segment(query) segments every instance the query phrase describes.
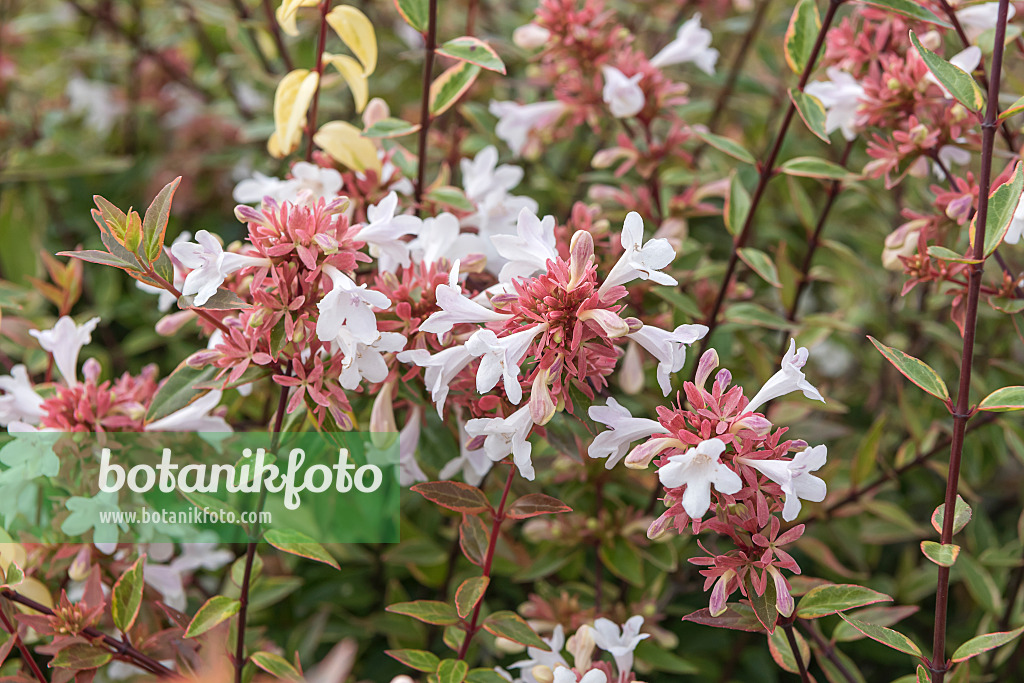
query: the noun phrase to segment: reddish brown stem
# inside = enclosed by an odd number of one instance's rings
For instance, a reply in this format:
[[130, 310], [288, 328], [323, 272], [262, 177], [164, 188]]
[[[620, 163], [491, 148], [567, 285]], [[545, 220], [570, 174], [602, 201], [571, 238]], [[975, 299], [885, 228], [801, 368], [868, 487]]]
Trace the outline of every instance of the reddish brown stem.
[[262, 5], [269, 29], [274, 39], [276, 46], [287, 71], [289, 72], [293, 70], [293, 64], [275, 15], [273, 6], [271, 0], [263, 0]]
[[[978, 310], [984, 264], [984, 247], [989, 205], [993, 152], [999, 112], [998, 98], [1009, 4], [1009, 0], [999, 0], [986, 112], [982, 127], [981, 168], [979, 178], [979, 203], [976, 219], [976, 232], [971, 255], [980, 262], [970, 267], [959, 380], [954, 415], [953, 432], [945, 498], [945, 510], [941, 538], [941, 544], [951, 544], [955, 515], [947, 513], [955, 508], [966, 428], [972, 413], [970, 409], [970, 391]], [[932, 683], [942, 683], [949, 668], [945, 653], [946, 647], [950, 568], [939, 566], [938, 573], [934, 633], [930, 666]]]
[[791, 621], [787, 621], [786, 623], [780, 624], [784, 631], [791, 649], [794, 658], [797, 664], [802, 683], [810, 683], [811, 679], [807, 669], [806, 664], [803, 660], [794, 631], [793, 625]]
[[[505, 507], [515, 474], [516, 468], [512, 465], [502, 494], [498, 508], [494, 511], [493, 516], [490, 539], [482, 567], [482, 576], [489, 578], [501, 525], [505, 518]], [[478, 622], [479, 616], [483, 602], [482, 596], [474, 608], [467, 628], [465, 637], [458, 652], [458, 660], [464, 660], [466, 656], [471, 640], [480, 629]]]
[[325, 51], [327, 30], [328, 26], [327, 17], [330, 6], [330, 0], [322, 0], [320, 7], [320, 26], [317, 45], [316, 62], [315, 71], [317, 75], [317, 83], [315, 87], [306, 125], [307, 142], [306, 161], [311, 162], [314, 149], [313, 137], [316, 130], [321, 83], [324, 68], [323, 57]]
[[[156, 281], [162, 287], [173, 295], [178, 299], [182, 298], [182, 293], [171, 283], [162, 277], [153, 269], [150, 266], [146, 271], [145, 275]], [[200, 316], [205, 319], [225, 334], [229, 332], [228, 328], [222, 322], [207, 311], [198, 307], [190, 308]]]
[[39, 667], [31, 653], [20, 637], [17, 627], [11, 623], [6, 614], [0, 608], [0, 619], [7, 631], [14, 640], [23, 660], [35, 677], [41, 683], [47, 683], [45, 676]]
[[422, 213], [422, 202], [426, 181], [427, 145], [429, 129], [432, 122], [430, 110], [430, 93], [436, 46], [437, 0], [429, 0], [428, 13], [428, 25], [425, 40], [425, 56], [422, 83], [419, 136], [418, 140], [417, 181], [415, 189], [415, 199], [417, 216]]

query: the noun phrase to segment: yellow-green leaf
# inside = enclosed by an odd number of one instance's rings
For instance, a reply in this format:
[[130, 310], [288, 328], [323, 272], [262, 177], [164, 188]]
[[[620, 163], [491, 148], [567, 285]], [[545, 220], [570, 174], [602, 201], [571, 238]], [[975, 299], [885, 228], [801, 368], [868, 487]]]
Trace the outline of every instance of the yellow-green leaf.
[[[968, 503], [959, 495], [957, 495], [954, 512], [953, 531], [954, 535], [960, 532], [972, 518], [972, 509]], [[941, 534], [944, 521], [945, 503], [941, 503], [933, 512], [931, 519], [931, 523], [936, 532]]]
[[372, 141], [362, 136], [361, 131], [350, 123], [343, 121], [334, 121], [326, 124], [320, 128], [314, 136], [314, 142], [330, 156], [343, 165], [357, 171], [373, 170], [379, 175], [381, 166], [376, 147]]
[[198, 611], [189, 624], [185, 633], [185, 638], [193, 638], [203, 634], [214, 628], [239, 612], [240, 606], [240, 601], [223, 596], [214, 596], [207, 601]]
[[789, 95], [791, 100], [802, 120], [810, 131], [825, 142], [830, 144], [830, 139], [826, 130], [826, 110], [818, 98], [805, 92], [790, 88]]
[[784, 48], [785, 58], [792, 71], [799, 74], [808, 65], [818, 33], [821, 28], [821, 21], [817, 6], [814, 0], [799, 0], [794, 10], [784, 37]]
[[956, 649], [952, 656], [952, 662], [962, 662], [984, 652], [997, 648], [1014, 640], [1024, 633], [1024, 626], [1011, 631], [991, 633], [974, 637]]
[[276, 12], [276, 18], [278, 23], [286, 34], [292, 36], [298, 36], [299, 33], [296, 24], [296, 16], [299, 9], [303, 7], [313, 7], [319, 4], [319, 0], [283, 0]]
[[471, 87], [481, 70], [478, 65], [467, 62], [462, 62], [449, 68], [439, 75], [430, 86], [429, 95], [429, 109], [431, 117], [436, 117], [454, 105], [463, 94]]
[[436, 671], [440, 661], [436, 655], [428, 651], [412, 649], [403, 649], [399, 650], [386, 650], [384, 653], [411, 668], [426, 673], [432, 673]]
[[456, 610], [460, 617], [464, 619], [469, 617], [473, 610], [481, 600], [489, 584], [489, 577], [483, 576], [469, 578], [462, 583], [456, 591], [455, 600]]
[[270, 674], [279, 680], [288, 680], [297, 681], [301, 679], [300, 674], [290, 662], [279, 655], [266, 652], [258, 652], [251, 655], [251, 660], [257, 667]]
[[698, 137], [707, 144], [716, 149], [732, 157], [749, 164], [754, 165], [756, 161], [752, 154], [744, 148], [738, 143], [729, 138], [711, 133], [697, 130], [695, 132]]
[[782, 286], [779, 277], [777, 269], [770, 256], [762, 251], [752, 248], [741, 248], [737, 250], [739, 258], [771, 286], [778, 288]]
[[541, 639], [524, 619], [514, 612], [508, 611], [501, 611], [490, 614], [483, 624], [483, 628], [493, 635], [505, 638], [529, 647], [534, 647], [547, 652], [551, 650], [550, 646]]
[[889, 347], [868, 336], [871, 342], [887, 360], [895, 366], [897, 370], [915, 384], [928, 393], [943, 400], [949, 400], [949, 394], [945, 383], [939, 375], [926, 363], [897, 349]]
[[840, 180], [846, 180], [852, 177], [851, 173], [846, 169], [830, 161], [815, 157], [799, 157], [788, 160], [781, 165], [779, 170], [787, 175], [825, 179]]
[[302, 139], [302, 130], [305, 125], [308, 109], [319, 82], [319, 77], [316, 72], [305, 69], [296, 69], [283, 77], [275, 91], [274, 110], [275, 129], [267, 143], [268, 152], [276, 158], [283, 158], [297, 149]]
[[899, 632], [889, 628], [853, 619], [840, 612], [838, 615], [858, 631], [870, 638], [891, 648], [916, 657], [921, 657], [922, 653], [920, 649], [911, 639]]
[[971, 75], [924, 47], [914, 32], [910, 30], [910, 38], [929, 70], [954, 98], [973, 111], [980, 111], [985, 101], [983, 92]]
[[111, 614], [115, 627], [124, 632], [131, 629], [139, 613], [142, 601], [144, 584], [143, 574], [146, 555], [142, 555], [120, 576], [113, 586], [111, 593], [111, 600], [110, 604]]
[[750, 196], [739, 177], [738, 173], [734, 170], [730, 178], [729, 192], [726, 198], [723, 213], [724, 223], [730, 234], [735, 235], [741, 230], [749, 214], [751, 201]]
[[376, 37], [372, 22], [357, 8], [347, 5], [342, 5], [336, 7], [329, 12], [326, 18], [329, 25], [349, 48], [362, 65], [364, 74], [368, 76], [374, 72], [376, 67], [378, 54]]
[[960, 546], [953, 544], [941, 544], [934, 541], [926, 541], [921, 542], [920, 547], [922, 552], [926, 558], [937, 565], [945, 567], [951, 567], [956, 561], [960, 551]]
[[368, 80], [366, 74], [357, 60], [346, 55], [336, 55], [328, 53], [324, 53], [323, 59], [340, 73], [348, 85], [352, 93], [357, 112], [362, 112], [368, 101]]
[[437, 54], [478, 65], [482, 68], [506, 75], [506, 68], [503, 62], [494, 49], [484, 41], [471, 36], [464, 36], [448, 41], [436, 50]]
[[427, 28], [429, 16], [429, 11], [428, 0], [394, 0], [395, 7], [404, 20], [413, 28], [420, 33], [424, 33]]
[[1024, 97], [1022, 97], [1008, 107], [999, 114], [999, 120], [1002, 120], [1019, 113], [1024, 112]]
[[991, 412], [1006, 412], [1024, 409], [1024, 386], [1009, 386], [996, 390], [984, 398], [979, 405], [979, 409]]
[[924, 7], [919, 3], [912, 0], [860, 0], [865, 4], [888, 9], [896, 13], [926, 22], [931, 23], [947, 28], [953, 28], [950, 24], [940, 19], [933, 13]]
[[801, 618], [814, 619], [844, 611], [873, 604], [892, 601], [892, 597], [862, 586], [851, 584], [829, 585], [817, 586], [806, 593], [801, 599], [796, 610], [796, 615]]
[[[1021, 195], [1024, 190], [1024, 165], [1018, 162], [1010, 179], [998, 187], [989, 197], [984, 244], [984, 257], [989, 256], [999, 247], [1009, 229], [1020, 201]], [[969, 230], [969, 240], [973, 249], [975, 242], [977, 215], [971, 223]]]
[[264, 538], [272, 546], [284, 552], [330, 565], [336, 569], [340, 569], [338, 562], [318, 543], [308, 536], [297, 531], [289, 529], [273, 529], [266, 532]]

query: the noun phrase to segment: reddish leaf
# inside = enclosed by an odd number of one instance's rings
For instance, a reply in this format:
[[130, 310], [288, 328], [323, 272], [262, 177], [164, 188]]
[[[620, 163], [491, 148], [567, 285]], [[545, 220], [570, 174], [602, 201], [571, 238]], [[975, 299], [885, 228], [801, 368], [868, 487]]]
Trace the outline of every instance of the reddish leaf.
[[423, 483], [412, 486], [412, 490], [422, 495], [429, 500], [441, 506], [452, 510], [469, 514], [474, 514], [490, 509], [490, 504], [480, 489], [461, 482], [449, 481], [436, 481]]
[[478, 566], [482, 566], [490, 538], [490, 532], [485, 523], [477, 515], [464, 515], [459, 528], [459, 541], [463, 553], [470, 561]]
[[505, 516], [514, 519], [522, 519], [547, 514], [555, 514], [567, 512], [571, 512], [572, 508], [566, 505], [559, 500], [544, 494], [536, 493], [522, 496], [513, 503]]

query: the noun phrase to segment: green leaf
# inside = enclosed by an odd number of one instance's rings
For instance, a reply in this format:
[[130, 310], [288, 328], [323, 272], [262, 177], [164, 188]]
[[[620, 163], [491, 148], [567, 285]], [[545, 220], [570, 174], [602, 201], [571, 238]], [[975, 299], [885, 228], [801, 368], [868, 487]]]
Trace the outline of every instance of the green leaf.
[[395, 0], [395, 7], [404, 20], [413, 28], [420, 33], [424, 33], [427, 29], [429, 17], [428, 9], [428, 0]]
[[1000, 113], [999, 120], [1003, 120], [1019, 113], [1024, 112], [1024, 97], [1021, 97], [1015, 102]]
[[186, 362], [182, 362], [167, 378], [157, 391], [150, 404], [145, 420], [147, 424], [158, 420], [186, 407], [208, 392], [196, 389], [195, 385], [212, 379], [217, 374], [218, 369], [211, 365], [201, 369], [190, 368]]
[[945, 567], [951, 567], [956, 561], [960, 551], [960, 546], [953, 544], [941, 544], [934, 541], [930, 541], [926, 540], [921, 542], [920, 547], [922, 552], [926, 558], [937, 565]]
[[1002, 595], [990, 572], [976, 559], [968, 554], [963, 554], [958, 560], [955, 570], [958, 576], [962, 579], [970, 594], [981, 608], [987, 613], [993, 616], [1002, 615], [1003, 607]]
[[[1024, 188], [1024, 165], [1018, 162], [1010, 179], [996, 189], [989, 199], [984, 245], [984, 257], [989, 256], [1000, 246], [1012, 222]], [[972, 220], [969, 232], [970, 243], [973, 248], [975, 242], [976, 218]]]
[[777, 608], [777, 596], [774, 581], [768, 580], [763, 595], [758, 595], [753, 585], [751, 577], [748, 575], [744, 580], [748, 599], [757, 619], [769, 634], [774, 633], [779, 615]]
[[742, 325], [764, 327], [771, 329], [786, 330], [791, 327], [791, 323], [760, 305], [750, 302], [741, 302], [729, 306], [724, 313], [724, 321]]
[[789, 96], [802, 120], [810, 131], [825, 142], [830, 144], [830, 139], [826, 130], [826, 111], [820, 100], [813, 95], [794, 89], [789, 89]]
[[919, 3], [912, 0], [860, 0], [865, 4], [888, 9], [896, 13], [922, 21], [935, 24], [947, 28], [953, 28], [950, 24], [940, 19], [933, 13], [924, 7]]
[[752, 154], [749, 152], [738, 143], [729, 138], [704, 131], [697, 130], [694, 131], [699, 138], [707, 144], [716, 149], [732, 157], [749, 164], [755, 165], [756, 161]]
[[653, 643], [648, 639], [640, 642], [635, 651], [636, 659], [657, 671], [675, 674], [698, 675], [701, 671], [697, 666], [686, 659]]
[[478, 566], [482, 566], [490, 538], [490, 531], [478, 515], [464, 515], [459, 528], [459, 541], [462, 552], [472, 563]]
[[479, 488], [461, 482], [451, 481], [423, 482], [412, 486], [411, 490], [440, 506], [456, 511], [468, 514], [474, 514], [490, 510], [490, 505], [487, 499]]
[[279, 655], [266, 652], [258, 652], [251, 655], [251, 660], [257, 667], [279, 679], [296, 681], [301, 679], [300, 674], [290, 662]]
[[980, 111], [985, 102], [984, 94], [972, 76], [956, 66], [948, 62], [923, 46], [915, 33], [910, 30], [910, 38], [929, 70], [951, 95], [969, 109], [973, 111]]
[[48, 664], [52, 667], [67, 668], [81, 670], [96, 669], [108, 663], [113, 657], [112, 653], [104, 649], [83, 643], [75, 643], [59, 651]]
[[469, 36], [464, 36], [447, 41], [435, 53], [473, 64], [485, 69], [506, 75], [506, 68], [503, 62], [494, 49], [485, 42], [477, 38]]
[[467, 675], [469, 667], [465, 661], [453, 659], [447, 659], [440, 662], [437, 671], [437, 677], [438, 683], [462, 683]]
[[[233, 562], [230, 570], [230, 574], [232, 582], [239, 587], [243, 584], [246, 561], [246, 556], [242, 555]], [[262, 572], [264, 562], [258, 553], [254, 555], [252, 568], [250, 570], [250, 582], [254, 581]]]
[[809, 65], [817, 35], [821, 28], [821, 20], [816, 4], [814, 0], [799, 0], [791, 17], [784, 39], [784, 50], [785, 58], [792, 71], [798, 74], [802, 73], [805, 67], [810, 68], [814, 65]]
[[525, 495], [517, 499], [508, 509], [506, 516], [512, 519], [523, 519], [548, 514], [556, 514], [572, 512], [572, 508], [555, 498], [544, 494], [536, 493]]
[[267, 543], [284, 552], [309, 559], [329, 565], [336, 569], [340, 569], [338, 562], [321, 545], [308, 536], [292, 529], [273, 529], [267, 531], [264, 537]]
[[143, 230], [143, 238], [144, 252], [150, 263], [159, 256], [163, 248], [172, 200], [175, 192], [181, 180], [181, 175], [163, 187], [153, 200], [146, 211], [142, 226]]
[[616, 536], [608, 542], [602, 543], [599, 549], [599, 555], [606, 568], [618, 577], [635, 586], [644, 586], [644, 564], [643, 559], [636, 546], [621, 536]]
[[776, 267], [770, 256], [762, 251], [752, 248], [741, 248], [737, 250], [739, 258], [771, 286], [779, 288], [782, 286]]
[[457, 187], [449, 186], [443, 186], [432, 189], [428, 192], [426, 198], [433, 202], [446, 205], [464, 211], [471, 211], [475, 210], [474, 206], [466, 197], [463, 191]]
[[504, 678], [493, 669], [481, 668], [477, 668], [469, 671], [466, 679], [466, 683], [507, 683], [507, 680]]
[[981, 260], [967, 258], [957, 252], [942, 246], [933, 245], [928, 247], [927, 254], [935, 258], [950, 262], [969, 264], [974, 264], [981, 263]]
[[225, 596], [214, 596], [207, 601], [198, 611], [189, 624], [185, 633], [185, 638], [194, 638], [207, 632], [239, 612], [241, 605], [239, 601]]
[[862, 586], [852, 584], [821, 585], [810, 590], [800, 599], [796, 611], [798, 618], [813, 619], [864, 606], [884, 602], [892, 602], [892, 597]]
[[428, 651], [412, 649], [404, 649], [400, 650], [386, 650], [384, 653], [405, 665], [415, 670], [428, 673], [432, 673], [436, 671], [439, 664], [440, 660], [436, 655]]
[[[775, 662], [785, 671], [795, 674], [799, 673], [799, 669], [787, 636], [784, 629], [776, 629], [772, 634], [768, 635], [768, 641], [770, 653]], [[810, 661], [810, 649], [802, 634], [794, 629], [793, 633], [797, 642], [797, 647], [802, 661], [807, 665]]]
[[133, 264], [122, 260], [108, 252], [96, 250], [84, 250], [80, 251], [66, 251], [58, 252], [57, 255], [69, 257], [96, 264], [111, 266], [126, 270], [130, 270], [138, 272], [139, 268], [137, 264]]
[[464, 619], [469, 617], [472, 612], [484, 595], [489, 584], [489, 577], [484, 576], [470, 578], [466, 580], [460, 585], [455, 594], [455, 602], [456, 610], [459, 616]]
[[459, 618], [454, 607], [444, 602], [432, 600], [419, 600], [417, 601], [397, 603], [386, 607], [386, 611], [412, 617], [422, 622], [439, 625], [449, 625], [459, 623]]
[[748, 217], [751, 204], [750, 196], [740, 179], [737, 171], [732, 172], [730, 179], [729, 193], [726, 198], [723, 213], [725, 225], [730, 234], [735, 235], [740, 232]]
[[927, 364], [901, 351], [882, 344], [869, 335], [868, 338], [884, 357], [895, 366], [897, 370], [915, 384], [928, 393], [943, 400], [949, 400], [949, 394], [946, 385], [940, 376]]
[[1006, 412], [1024, 409], [1024, 386], [1007, 386], [993, 392], [984, 398], [979, 405], [979, 410], [983, 410], [991, 412]]
[[779, 167], [781, 172], [792, 176], [839, 180], [846, 180], [854, 177], [851, 173], [841, 166], [830, 161], [815, 157], [796, 157], [785, 162]]
[[462, 62], [448, 69], [438, 76], [430, 86], [429, 95], [429, 109], [431, 117], [437, 117], [455, 104], [458, 100], [472, 85], [479, 74], [481, 69], [478, 65], [467, 62]]
[[493, 635], [505, 638], [529, 647], [535, 647], [546, 652], [551, 650], [550, 646], [542, 640], [522, 617], [512, 611], [499, 611], [491, 614], [483, 623], [483, 628]]
[[[953, 532], [954, 535], [960, 532], [972, 518], [972, 510], [969, 504], [958, 494], [955, 502]], [[931, 517], [931, 523], [936, 532], [941, 534], [944, 521], [945, 503], [936, 507]]]
[[901, 652], [917, 657], [922, 657], [921, 650], [911, 639], [895, 630], [850, 618], [840, 612], [839, 616], [857, 630], [869, 638]]
[[364, 131], [362, 135], [367, 138], [382, 138], [387, 139], [400, 137], [417, 132], [420, 130], [420, 124], [413, 124], [399, 118], [388, 117], [378, 121]]
[[[858, 611], [850, 616], [858, 620], [882, 626], [891, 626], [911, 616], [919, 611], [918, 606], [873, 606]], [[832, 635], [832, 639], [837, 642], [850, 642], [863, 639], [864, 635], [845, 622], [841, 621], [835, 625]]]
[[952, 661], [956, 663], [964, 661], [984, 652], [997, 648], [1014, 640], [1024, 633], [1024, 626], [1011, 631], [991, 633], [974, 637], [956, 649], [952, 656]]
[[924, 666], [919, 664], [916, 671], [916, 679], [917, 683], [929, 683], [931, 678], [927, 670]]
[[180, 309], [188, 309], [195, 308], [209, 310], [236, 310], [249, 308], [250, 304], [238, 297], [235, 293], [223, 288], [221, 288], [202, 305], [198, 306], [194, 303], [196, 295], [184, 295], [179, 298], [177, 303]]
[[112, 235], [122, 241], [124, 237], [127, 229], [127, 215], [117, 207], [103, 197], [98, 195], [93, 195], [94, 202], [98, 208], [103, 222]]
[[110, 606], [112, 619], [116, 628], [123, 632], [129, 631], [133, 625], [139, 613], [142, 601], [144, 585], [143, 572], [146, 557], [143, 553], [118, 579], [112, 589]]

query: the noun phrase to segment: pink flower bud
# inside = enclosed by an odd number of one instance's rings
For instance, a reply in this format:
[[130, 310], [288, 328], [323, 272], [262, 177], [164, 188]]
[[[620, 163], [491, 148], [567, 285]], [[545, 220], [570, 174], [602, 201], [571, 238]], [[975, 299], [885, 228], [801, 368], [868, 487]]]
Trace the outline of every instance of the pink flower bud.
[[630, 333], [629, 325], [618, 314], [606, 309], [591, 309], [584, 312], [577, 317], [581, 321], [592, 320], [599, 325], [609, 338], [616, 338], [625, 336]]
[[748, 414], [743, 417], [732, 424], [729, 431], [734, 434], [744, 430], [752, 431], [760, 437], [768, 434], [772, 427], [772, 423], [761, 415]]
[[681, 441], [673, 437], [654, 437], [632, 450], [625, 458], [625, 467], [632, 469], [643, 469], [647, 468], [652, 460], [662, 452], [672, 447], [681, 448], [685, 448]]
[[91, 554], [92, 546], [86, 542], [75, 556], [75, 557], [68, 569], [68, 575], [71, 580], [76, 581], [83, 581], [88, 577], [91, 564]]
[[594, 256], [594, 245], [593, 238], [590, 233], [582, 230], [573, 234], [570, 246], [569, 266], [570, 270], [570, 280], [566, 288], [569, 291], [573, 290], [584, 278]]
[[389, 116], [390, 112], [388, 105], [383, 99], [376, 97], [368, 102], [362, 116], [364, 127], [369, 128], [377, 122]]
[[332, 236], [325, 233], [318, 233], [313, 236], [314, 241], [318, 244], [323, 252], [328, 255], [337, 253], [339, 246], [337, 240]]
[[90, 358], [85, 361], [82, 369], [84, 378], [87, 383], [96, 383], [99, 377], [101, 370], [100, 363], [94, 358]]
[[186, 359], [186, 364], [191, 368], [196, 369], [200, 369], [220, 358], [222, 354], [218, 351], [214, 350], [202, 350], [194, 353]]
[[166, 315], [158, 321], [155, 327], [156, 332], [161, 336], [172, 336], [184, 326], [188, 322], [195, 318], [198, 315], [192, 310], [180, 311]]
[[618, 376], [619, 385], [627, 395], [636, 395], [643, 391], [645, 380], [643, 369], [643, 361], [639, 345], [631, 341], [626, 350]]
[[708, 378], [711, 374], [719, 365], [719, 357], [717, 352], [713, 347], [704, 352], [699, 362], [697, 369], [694, 383], [699, 387], [704, 387]]
[[550, 38], [550, 30], [533, 23], [529, 23], [515, 29], [512, 38], [515, 45], [525, 50], [534, 50], [543, 47]]
[[552, 398], [548, 384], [549, 374], [547, 370], [539, 370], [534, 378], [529, 405], [531, 417], [534, 423], [541, 426], [549, 422], [556, 412], [556, 405]]
[[394, 383], [386, 382], [379, 391], [375, 399], [371, 410], [370, 425], [371, 438], [376, 446], [383, 448], [390, 444], [397, 435], [398, 431], [393, 408], [393, 397]]

